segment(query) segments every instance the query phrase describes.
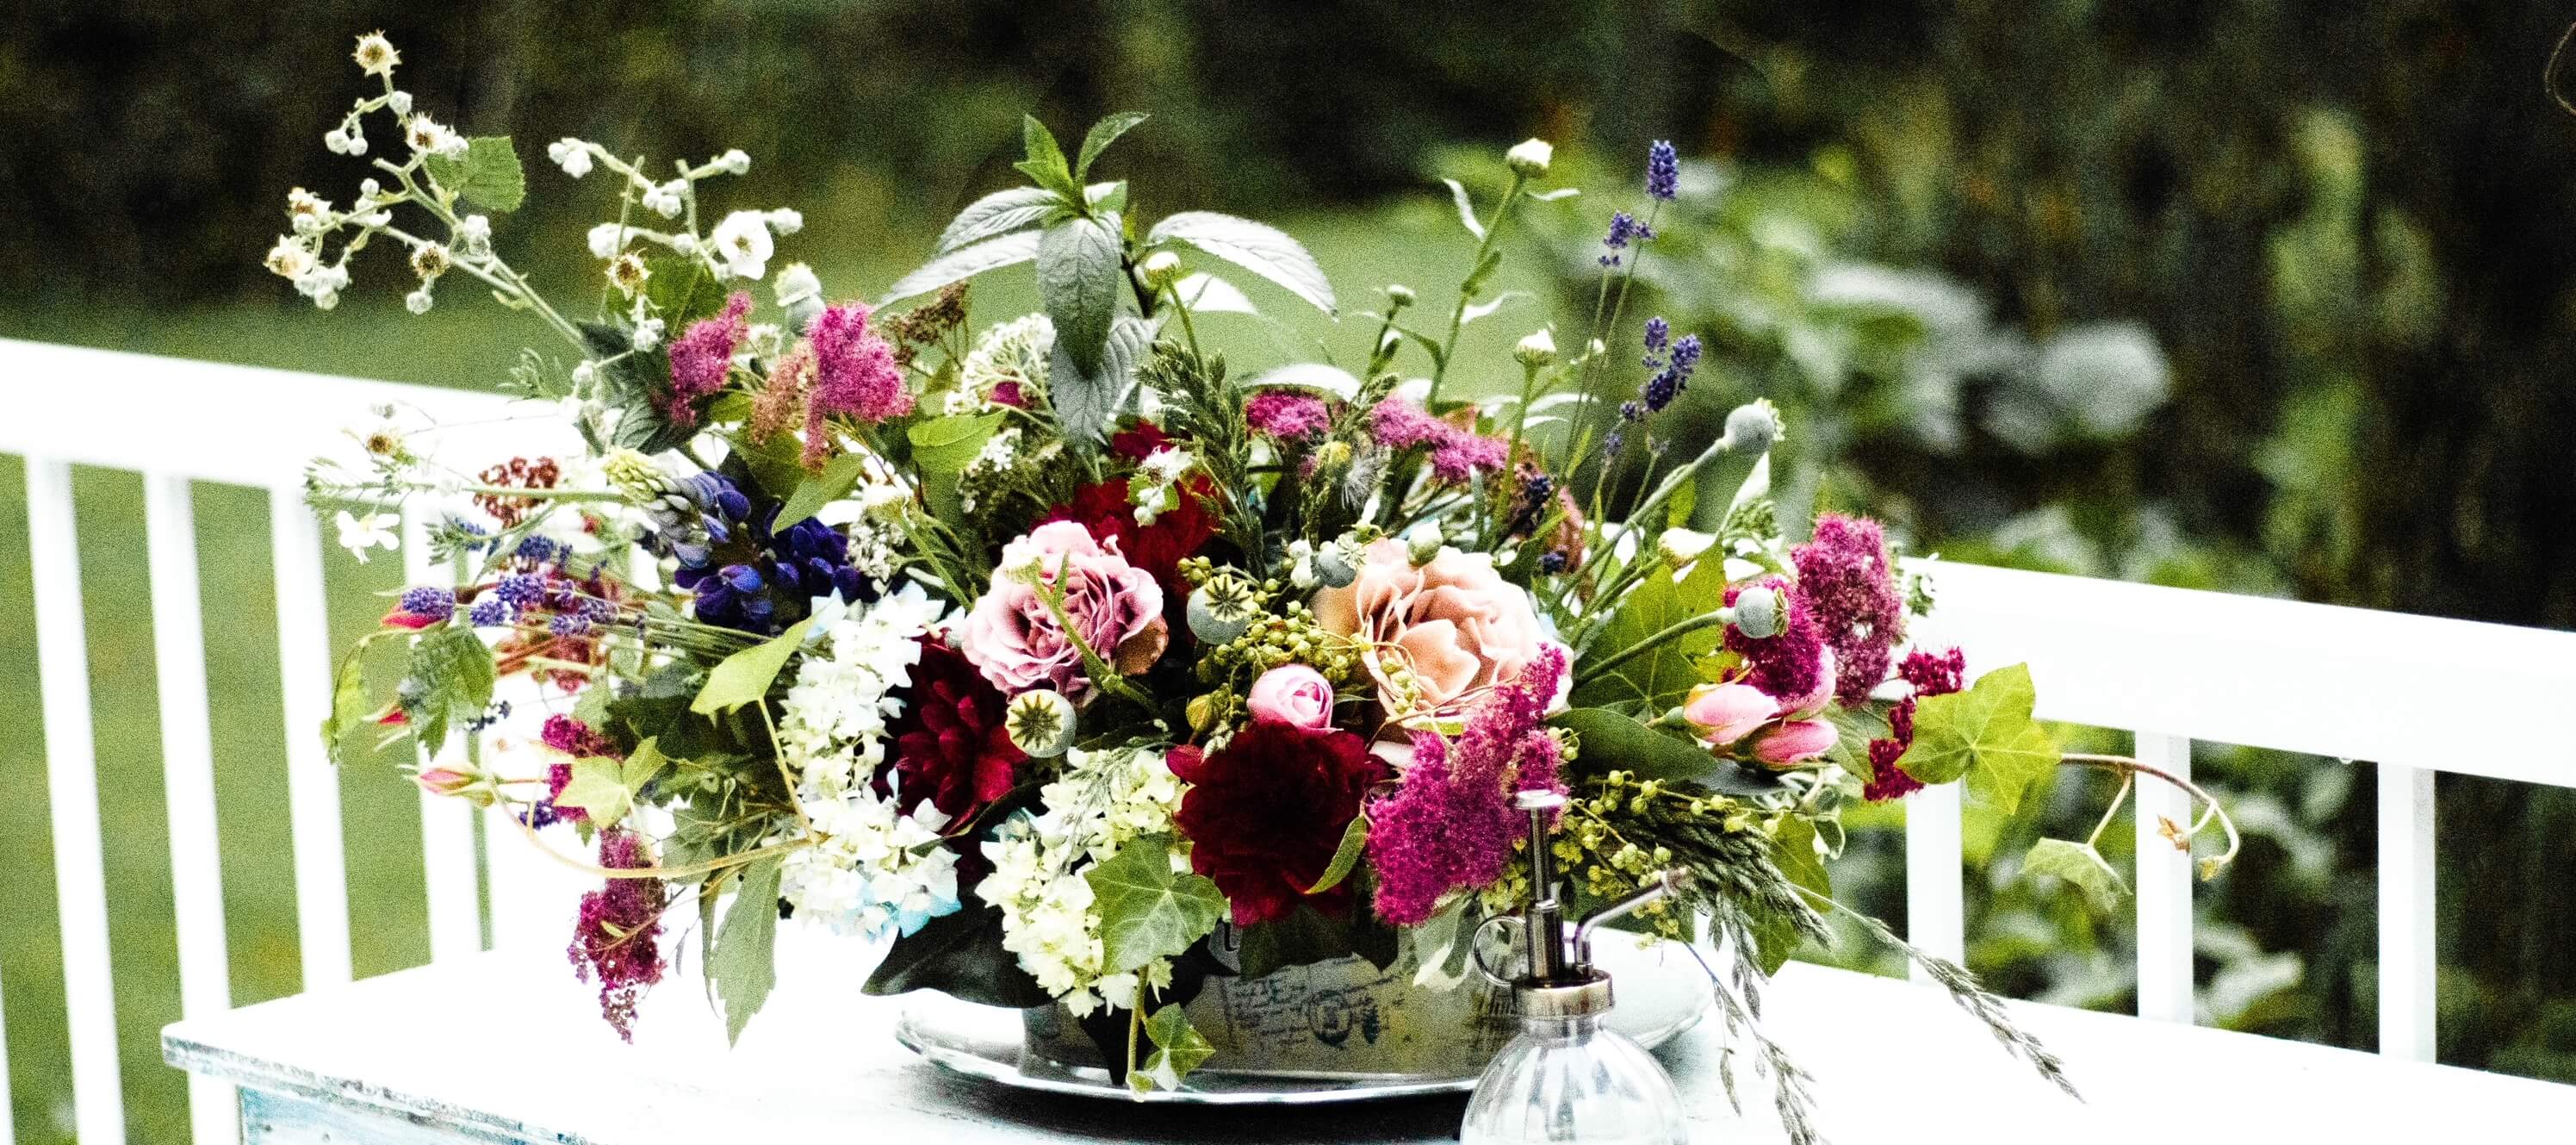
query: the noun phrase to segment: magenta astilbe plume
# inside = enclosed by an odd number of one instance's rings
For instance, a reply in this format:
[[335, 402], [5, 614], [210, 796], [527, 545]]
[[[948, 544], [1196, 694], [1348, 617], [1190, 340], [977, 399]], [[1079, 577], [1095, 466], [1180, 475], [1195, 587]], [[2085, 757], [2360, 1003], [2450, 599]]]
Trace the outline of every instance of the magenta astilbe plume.
[[[597, 983], [603, 1017], [630, 1043], [636, 1005], [647, 988], [661, 980], [664, 964], [657, 940], [661, 933], [660, 917], [667, 904], [666, 888], [659, 878], [609, 878], [601, 889], [584, 894], [568, 955], [581, 981]], [[642, 838], [628, 831], [612, 830], [600, 836], [598, 865], [613, 870], [641, 870], [655, 865]]]
[[1483, 436], [1435, 416], [1417, 404], [1400, 398], [1387, 398], [1371, 410], [1371, 435], [1378, 444], [1397, 451], [1428, 447], [1433, 477], [1449, 484], [1465, 484], [1477, 472], [1498, 472], [1506, 466], [1507, 443]]
[[672, 394], [670, 405], [662, 412], [676, 425], [694, 425], [699, 414], [695, 403], [720, 391], [730, 371], [732, 356], [746, 331], [752, 297], [744, 291], [731, 294], [725, 308], [719, 315], [693, 323], [669, 348]]
[[871, 425], [911, 412], [914, 403], [891, 345], [870, 326], [871, 309], [864, 303], [851, 302], [825, 309], [809, 327], [814, 373], [808, 416], [805, 462], [817, 466], [830, 452], [824, 424], [829, 417], [846, 416]]
[[1268, 390], [1255, 395], [1245, 403], [1245, 419], [1254, 431], [1279, 440], [1303, 440], [1323, 432], [1330, 424], [1330, 411], [1325, 401], [1318, 397], [1286, 390]]
[[[1725, 630], [1725, 647], [1744, 658], [1750, 668], [1746, 682], [1781, 704], [1784, 709], [1799, 710], [1817, 702], [1830, 682], [1825, 677], [1825, 641], [1809, 601], [1780, 577], [1770, 577], [1759, 584], [1782, 592], [1789, 606], [1786, 625], [1780, 635], [1762, 639], [1749, 638], [1732, 625]], [[1729, 586], [1724, 595], [1725, 605], [1734, 606], [1743, 586]]]
[[1546, 710], [1567, 673], [1566, 651], [1551, 644], [1515, 680], [1498, 688], [1473, 712], [1455, 744], [1432, 732], [1413, 735], [1414, 756], [1397, 794], [1375, 801], [1370, 808], [1369, 855], [1378, 880], [1374, 907], [1381, 918], [1399, 925], [1417, 925], [1430, 917], [1444, 893], [1493, 885], [1509, 870], [1514, 844], [1528, 832], [1524, 817], [1513, 808], [1513, 792], [1534, 787], [1562, 792], [1560, 743], [1545, 729]]
[[1905, 606], [1880, 524], [1828, 513], [1818, 518], [1812, 539], [1791, 552], [1798, 574], [1798, 595], [1807, 603], [1836, 658], [1836, 695], [1846, 704], [1859, 703], [1888, 676], [1893, 647], [1904, 637]]
[[1889, 711], [1890, 736], [1872, 740], [1867, 746], [1873, 774], [1864, 783], [1864, 797], [1873, 802], [1899, 798], [1925, 786], [1896, 764], [1911, 744], [1914, 733], [1913, 719], [1920, 698], [1956, 693], [1964, 686], [1964, 655], [1957, 647], [1939, 655], [1919, 648], [1908, 654], [1897, 671], [1915, 690]]
[[1371, 434], [1377, 443], [1390, 449], [1399, 450], [1436, 445], [1447, 440], [1455, 428], [1429, 414], [1421, 405], [1397, 398], [1388, 398], [1370, 410]]

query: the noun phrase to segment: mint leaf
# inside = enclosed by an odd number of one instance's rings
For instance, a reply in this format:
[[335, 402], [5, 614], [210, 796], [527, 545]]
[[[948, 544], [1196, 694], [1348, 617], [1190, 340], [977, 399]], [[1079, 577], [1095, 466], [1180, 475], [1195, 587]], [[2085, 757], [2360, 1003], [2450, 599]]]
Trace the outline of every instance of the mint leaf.
[[814, 621], [809, 616], [763, 644], [731, 654], [708, 674], [707, 680], [690, 706], [692, 712], [710, 716], [763, 700], [791, 654], [800, 648]]
[[987, 195], [968, 205], [944, 229], [934, 249], [933, 256], [943, 256], [983, 240], [1017, 231], [1036, 224], [1054, 212], [1065, 209], [1067, 203], [1059, 193], [1044, 188], [1024, 187], [1006, 190]]
[[1336, 304], [1333, 289], [1317, 262], [1293, 237], [1267, 225], [1216, 212], [1194, 211], [1170, 215], [1156, 224], [1145, 239], [1148, 246], [1177, 241], [1233, 263], [1274, 282], [1328, 315], [1335, 314]]
[[2016, 810], [2024, 790], [2059, 763], [2060, 750], [2031, 716], [2036, 695], [2026, 665], [2017, 664], [1984, 674], [1965, 692], [1920, 699], [1914, 719], [1916, 736], [1897, 765], [1922, 783], [1937, 784], [1965, 778], [1970, 793], [2010, 814]]
[[921, 295], [992, 270], [1030, 261], [1037, 256], [1040, 234], [1035, 231], [1016, 231], [963, 246], [940, 255], [896, 281], [878, 301], [882, 305]]
[[1122, 282], [1121, 245], [1115, 216], [1106, 219], [1070, 218], [1054, 223], [1041, 232], [1036, 253], [1040, 298], [1056, 329], [1057, 344], [1086, 375], [1098, 369], [1116, 308]]
[[517, 209], [525, 199], [525, 174], [508, 136], [469, 138], [464, 156], [456, 158], [433, 154], [423, 161], [429, 175], [447, 190], [488, 210], [505, 213]]
[[1167, 834], [1134, 838], [1109, 859], [1084, 872], [1101, 917], [1105, 973], [1113, 974], [1136, 970], [1158, 958], [1177, 957], [1194, 942], [1212, 931], [1228, 904], [1214, 882], [1200, 875], [1174, 871], [1171, 862], [1171, 839]]
[[2047, 875], [2059, 878], [2081, 890], [2094, 905], [2106, 912], [2116, 908], [2128, 892], [2125, 882], [2092, 844], [2050, 838], [2038, 840], [2024, 858], [2020, 871], [2023, 876]]
[[733, 906], [727, 912], [707, 964], [714, 988], [724, 1005], [729, 1044], [736, 1042], [751, 1016], [760, 1008], [776, 984], [774, 949], [781, 861], [775, 857], [754, 861], [744, 869]]
[[1214, 1056], [1214, 1048], [1190, 1023], [1185, 1007], [1178, 1005], [1166, 1005], [1148, 1017], [1144, 1024], [1145, 1035], [1157, 1049], [1146, 1058], [1141, 1069], [1130, 1075], [1129, 1084], [1137, 1092], [1142, 1093], [1158, 1087], [1167, 1090], [1178, 1089], [1182, 1079]]
[[1078, 182], [1087, 176], [1088, 170], [1104, 149], [1126, 132], [1145, 121], [1148, 117], [1145, 113], [1131, 112], [1119, 112], [1104, 117], [1091, 127], [1081, 148], [1072, 170], [1073, 179]]
[[1014, 165], [1040, 186], [1072, 198], [1081, 195], [1081, 188], [1075, 180], [1060, 146], [1048, 128], [1033, 116], [1024, 115], [1023, 131], [1026, 159]]

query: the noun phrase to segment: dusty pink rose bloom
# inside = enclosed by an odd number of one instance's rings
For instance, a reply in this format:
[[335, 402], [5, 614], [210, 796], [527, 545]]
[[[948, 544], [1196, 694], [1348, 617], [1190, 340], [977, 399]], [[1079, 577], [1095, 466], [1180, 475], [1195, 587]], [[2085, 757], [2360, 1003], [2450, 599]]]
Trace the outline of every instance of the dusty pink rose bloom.
[[1334, 689], [1321, 673], [1307, 665], [1291, 663], [1270, 669], [1256, 680], [1245, 701], [1254, 718], [1318, 730], [1331, 726], [1335, 698]]
[[1770, 767], [1785, 768], [1808, 762], [1831, 749], [1838, 738], [1836, 726], [1824, 720], [1810, 719], [1784, 722], [1754, 741], [1753, 752], [1756, 759]]
[[1683, 707], [1683, 717], [1699, 731], [1706, 742], [1722, 748], [1734, 744], [1780, 714], [1780, 704], [1748, 683], [1701, 685], [1693, 690]]
[[1349, 586], [1321, 590], [1311, 604], [1318, 622], [1335, 634], [1354, 635], [1401, 651], [1378, 650], [1366, 660], [1379, 686], [1380, 701], [1390, 715], [1398, 714], [1399, 697], [1388, 681], [1387, 667], [1409, 662], [1426, 704], [1442, 709], [1483, 690], [1518, 679], [1524, 669], [1550, 642], [1525, 592], [1500, 578], [1488, 554], [1468, 554], [1444, 548], [1434, 560], [1417, 569], [1410, 564], [1404, 543], [1391, 538], [1372, 543], [1355, 580]]
[[1029, 569], [1050, 586], [1063, 578], [1062, 612], [1088, 647], [1123, 673], [1140, 672], [1160, 656], [1167, 642], [1163, 592], [1150, 573], [1129, 565], [1114, 539], [1100, 543], [1079, 523], [1064, 521], [1042, 525], [1005, 546], [992, 583], [956, 631], [962, 652], [994, 686], [1008, 695], [1045, 685], [1078, 700], [1092, 687], [1079, 652], [1027, 576]]

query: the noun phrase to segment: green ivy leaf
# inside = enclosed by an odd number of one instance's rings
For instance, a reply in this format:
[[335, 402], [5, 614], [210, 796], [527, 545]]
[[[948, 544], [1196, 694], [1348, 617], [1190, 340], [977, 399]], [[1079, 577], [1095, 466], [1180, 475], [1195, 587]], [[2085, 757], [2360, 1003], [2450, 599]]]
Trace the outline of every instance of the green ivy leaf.
[[1176, 957], [1212, 930], [1227, 908], [1226, 899], [1211, 879], [1171, 869], [1171, 839], [1167, 834], [1134, 838], [1109, 859], [1084, 872], [1101, 917], [1104, 948], [1103, 972], [1113, 974], [1135, 970], [1158, 958]]
[[525, 176], [509, 136], [469, 138], [464, 156], [456, 158], [433, 154], [424, 159], [425, 169], [442, 187], [488, 210], [505, 213], [519, 208], [525, 197]]
[[1076, 183], [1087, 177], [1088, 170], [1103, 151], [1118, 138], [1147, 119], [1147, 114], [1136, 112], [1117, 112], [1104, 117], [1093, 125], [1087, 135], [1072, 169], [1072, 176]]
[[1147, 235], [1146, 246], [1180, 242], [1238, 265], [1281, 286], [1328, 315], [1335, 314], [1336, 304], [1332, 287], [1319, 265], [1300, 243], [1283, 232], [1263, 224], [1215, 212], [1195, 211], [1176, 213], [1158, 222]]
[[865, 472], [866, 454], [846, 453], [832, 458], [820, 473], [807, 473], [799, 483], [776, 519], [783, 526], [790, 527], [813, 516], [826, 505], [847, 495]]
[[625, 785], [620, 761], [605, 757], [588, 757], [573, 761], [569, 781], [553, 801], [558, 808], [579, 808], [594, 828], [603, 830], [621, 821], [632, 810], [632, 794]]
[[773, 856], [750, 863], [741, 875], [734, 904], [727, 912], [707, 963], [712, 984], [724, 1007], [729, 1045], [736, 1042], [752, 1015], [760, 1008], [776, 984], [774, 943], [777, 921], [781, 860]]
[[699, 714], [712, 716], [763, 700], [790, 656], [800, 648], [814, 621], [809, 616], [763, 644], [731, 654], [708, 673], [708, 678], [689, 708]]
[[1043, 304], [1057, 331], [1057, 346], [1065, 351], [1077, 368], [1087, 374], [1097, 370], [1117, 307], [1122, 278], [1121, 244], [1114, 216], [1108, 219], [1068, 218], [1050, 225], [1041, 233], [1036, 253], [1039, 288]]
[[1365, 850], [1370, 825], [1365, 815], [1356, 815], [1346, 827], [1337, 849], [1328, 866], [1313, 885], [1305, 890], [1305, 894], [1312, 895], [1324, 893], [1339, 885], [1353, 872]]
[[1573, 732], [1578, 740], [1573, 764], [1581, 775], [1598, 776], [1616, 768], [1642, 779], [1694, 782], [1724, 794], [1751, 796], [1772, 793], [1782, 786], [1778, 776], [1765, 770], [1747, 768], [1717, 756], [1701, 744], [1667, 731], [1648, 727], [1617, 711], [1594, 707], [1570, 709], [1549, 721], [1555, 726]]
[[1167, 1090], [1178, 1089], [1183, 1078], [1214, 1056], [1214, 1048], [1190, 1023], [1185, 1007], [1178, 1005], [1166, 1005], [1148, 1017], [1144, 1024], [1145, 1035], [1156, 1048], [1127, 1080], [1136, 1092], [1142, 1093], [1158, 1087]]
[[2024, 876], [2044, 875], [2055, 876], [2080, 889], [2095, 906], [2106, 912], [2116, 909], [2128, 892], [2125, 882], [2092, 844], [2045, 837], [2034, 844], [2021, 865], [2020, 873]]
[[1915, 738], [1897, 764], [1915, 779], [1931, 785], [1965, 778], [1970, 793], [2010, 814], [2015, 811], [2025, 790], [2057, 765], [2061, 751], [2031, 716], [2036, 695], [2026, 665], [2017, 664], [1986, 673], [1964, 692], [1920, 699], [1914, 718]]
[[[1578, 681], [1571, 698], [1574, 706], [1619, 706], [1651, 717], [1682, 701], [1701, 678], [1694, 662], [1716, 651], [1722, 642], [1723, 628], [1714, 624], [1671, 638], [1617, 665], [1608, 675], [1586, 675], [1586, 663], [1602, 663], [1674, 625], [1713, 610], [1722, 602], [1726, 583], [1722, 560], [1701, 559], [1677, 577], [1660, 569], [1645, 576], [1629, 593], [1575, 666]], [[1653, 552], [1641, 552], [1637, 560], [1657, 560]]]

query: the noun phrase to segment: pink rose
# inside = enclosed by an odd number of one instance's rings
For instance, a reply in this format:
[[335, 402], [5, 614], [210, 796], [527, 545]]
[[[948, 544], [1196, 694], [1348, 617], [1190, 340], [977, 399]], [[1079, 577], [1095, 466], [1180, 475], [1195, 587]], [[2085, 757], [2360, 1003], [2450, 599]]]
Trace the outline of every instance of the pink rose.
[[1390, 716], [1401, 714], [1402, 699], [1389, 681], [1388, 669], [1399, 664], [1409, 666], [1419, 689], [1419, 702], [1444, 709], [1477, 692], [1515, 680], [1549, 641], [1526, 592], [1501, 579], [1487, 554], [1466, 554], [1447, 548], [1422, 568], [1410, 565], [1405, 544], [1391, 538], [1372, 543], [1352, 584], [1320, 591], [1311, 604], [1317, 620], [1329, 631], [1375, 643], [1365, 662], [1379, 685], [1379, 700]]
[[1123, 673], [1141, 672], [1160, 656], [1168, 640], [1162, 591], [1151, 574], [1127, 563], [1114, 539], [1101, 543], [1079, 522], [1061, 521], [1042, 525], [1004, 547], [991, 587], [976, 602], [955, 633], [961, 650], [987, 680], [1007, 695], [1045, 685], [1078, 700], [1091, 686], [1079, 652], [1030, 578], [1052, 586], [1062, 577], [1062, 612], [1084, 644]]
[[1276, 722], [1313, 730], [1330, 727], [1335, 703], [1334, 689], [1320, 672], [1306, 665], [1291, 663], [1269, 669], [1256, 680], [1245, 702], [1255, 719]]
[[1780, 704], [1749, 684], [1731, 683], [1716, 685], [1703, 685], [1693, 690], [1682, 711], [1684, 719], [1700, 731], [1705, 741], [1719, 747], [1731, 746], [1780, 714]]
[[1754, 741], [1753, 752], [1757, 760], [1774, 768], [1788, 768], [1810, 761], [1832, 748], [1838, 739], [1837, 729], [1829, 721], [1809, 719], [1784, 722]]

